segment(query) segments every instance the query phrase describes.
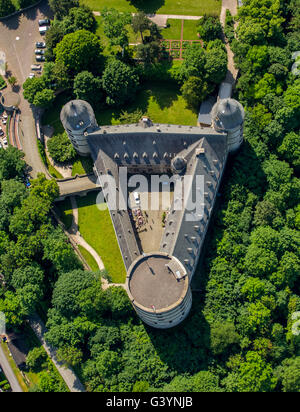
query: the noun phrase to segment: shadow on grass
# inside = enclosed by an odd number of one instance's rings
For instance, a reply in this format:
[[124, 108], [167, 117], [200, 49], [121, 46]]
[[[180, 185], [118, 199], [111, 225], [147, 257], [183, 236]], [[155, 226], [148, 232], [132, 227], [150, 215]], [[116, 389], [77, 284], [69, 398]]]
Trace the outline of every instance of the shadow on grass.
[[165, 5], [165, 0], [149, 0], [145, 1], [141, 0], [130, 0], [130, 4], [137, 8], [139, 10], [141, 10], [148, 14], [153, 14], [163, 6]]

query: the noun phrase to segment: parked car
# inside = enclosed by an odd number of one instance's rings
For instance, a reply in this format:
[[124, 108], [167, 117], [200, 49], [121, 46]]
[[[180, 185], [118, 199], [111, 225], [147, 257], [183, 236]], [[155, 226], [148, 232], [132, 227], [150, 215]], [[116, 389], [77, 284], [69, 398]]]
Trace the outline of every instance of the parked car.
[[50, 20], [48, 19], [41, 19], [41, 21], [40, 19], [38, 23], [39, 25], [40, 26], [49, 26], [50, 24]]
[[3, 147], [0, 141], [0, 149], [4, 148]]
[[31, 79], [35, 77], [35, 74], [34, 73], [30, 73], [28, 77], [29, 78]]
[[40, 55], [37, 55], [36, 57], [36, 61], [39, 62], [44, 62], [45, 61], [45, 57]]
[[38, 49], [45, 48], [46, 48], [46, 43], [44, 42], [36, 42], [36, 46]]
[[0, 135], [1, 137], [5, 135], [4, 134], [3, 130], [0, 130]]
[[36, 49], [35, 52], [36, 55], [44, 55], [45, 54], [45, 50], [40, 49]]
[[35, 65], [31, 65], [31, 70], [37, 71], [41, 71], [42, 67], [43, 66], [39, 65], [33, 64]]
[[49, 26], [43, 26], [39, 28], [39, 31], [41, 35], [43, 35], [49, 30]]
[[4, 145], [7, 146], [8, 144], [6, 136], [3, 140]]

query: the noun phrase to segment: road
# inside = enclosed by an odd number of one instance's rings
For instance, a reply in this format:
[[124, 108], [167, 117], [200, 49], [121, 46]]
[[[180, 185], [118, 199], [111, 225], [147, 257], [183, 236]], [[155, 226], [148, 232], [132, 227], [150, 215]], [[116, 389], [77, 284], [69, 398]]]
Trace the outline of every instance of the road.
[[3, 370], [6, 377], [9, 382], [13, 392], [23, 392], [12, 369], [8, 361], [7, 360], [5, 355], [1, 346], [0, 347], [0, 364]]

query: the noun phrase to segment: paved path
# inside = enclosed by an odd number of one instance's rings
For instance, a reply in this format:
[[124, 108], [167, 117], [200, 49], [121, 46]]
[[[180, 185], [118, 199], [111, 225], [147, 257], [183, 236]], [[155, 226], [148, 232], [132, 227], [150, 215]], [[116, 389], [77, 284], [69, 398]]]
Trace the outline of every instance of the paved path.
[[[167, 25], [167, 20], [170, 19], [190, 20], [198, 20], [203, 17], [201, 16], [193, 16], [164, 14], [146, 14], [149, 19], [160, 27], [166, 27]], [[93, 12], [95, 16], [101, 16], [101, 12], [95, 11]], [[133, 16], [137, 13], [132, 13]]]
[[[234, 60], [234, 55], [231, 49], [229, 44], [226, 40], [224, 34], [223, 36], [223, 40], [225, 43], [226, 48], [228, 57], [228, 69], [225, 81], [229, 83], [234, 84], [236, 81], [238, 73], [238, 71], [235, 67]], [[224, 29], [225, 26], [226, 10], [227, 9], [229, 9], [233, 17], [237, 14], [237, 0], [222, 0], [222, 6], [221, 10], [220, 21]]]
[[0, 364], [9, 383], [13, 392], [23, 392], [15, 375], [9, 363], [1, 346], [0, 347]]
[[84, 387], [75, 374], [71, 368], [67, 367], [58, 361], [56, 357], [56, 350], [45, 341], [44, 336], [47, 330], [44, 324], [40, 318], [36, 315], [29, 317], [29, 322], [31, 327], [40, 341], [42, 345], [50, 357], [51, 357], [52, 361], [58, 370], [63, 379], [71, 392], [84, 392], [86, 391]]

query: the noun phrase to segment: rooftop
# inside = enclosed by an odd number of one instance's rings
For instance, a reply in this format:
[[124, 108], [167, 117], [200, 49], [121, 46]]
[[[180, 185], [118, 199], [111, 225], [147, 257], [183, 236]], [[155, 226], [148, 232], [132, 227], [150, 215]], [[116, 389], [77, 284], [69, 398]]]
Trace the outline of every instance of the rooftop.
[[185, 269], [176, 258], [167, 256], [163, 254], [156, 253], [140, 257], [129, 270], [129, 278], [128, 285], [129, 291], [132, 296], [134, 303], [154, 311], [166, 308], [175, 304], [185, 293], [188, 282]]

